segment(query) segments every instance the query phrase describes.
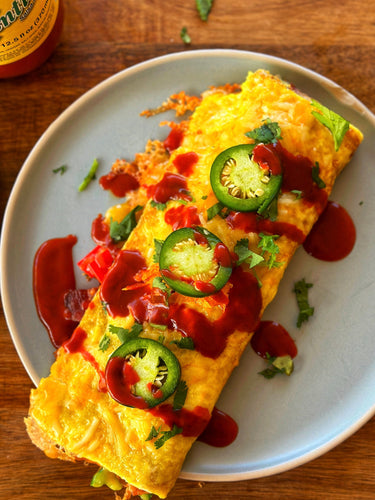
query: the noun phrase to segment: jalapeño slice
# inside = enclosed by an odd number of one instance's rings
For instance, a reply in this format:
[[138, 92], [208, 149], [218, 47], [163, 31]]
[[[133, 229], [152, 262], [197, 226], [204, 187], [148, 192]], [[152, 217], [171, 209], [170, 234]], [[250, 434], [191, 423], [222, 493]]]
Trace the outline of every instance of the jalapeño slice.
[[162, 344], [154, 340], [146, 338], [136, 338], [121, 345], [110, 357], [107, 364], [105, 374], [108, 390], [112, 398], [123, 405], [142, 409], [151, 408], [162, 402], [175, 392], [181, 373], [179, 361], [171, 351]]
[[218, 155], [211, 166], [210, 179], [212, 188], [219, 201], [229, 208], [236, 211], [257, 211], [260, 215], [264, 212], [278, 193], [282, 184], [281, 163], [271, 145], [259, 144], [241, 144], [225, 150]]
[[170, 234], [164, 242], [160, 252], [159, 265], [163, 278], [171, 288], [184, 295], [198, 297], [202, 297], [216, 293], [227, 283], [232, 271], [232, 264], [229, 251], [216, 235], [201, 227], [177, 229]]

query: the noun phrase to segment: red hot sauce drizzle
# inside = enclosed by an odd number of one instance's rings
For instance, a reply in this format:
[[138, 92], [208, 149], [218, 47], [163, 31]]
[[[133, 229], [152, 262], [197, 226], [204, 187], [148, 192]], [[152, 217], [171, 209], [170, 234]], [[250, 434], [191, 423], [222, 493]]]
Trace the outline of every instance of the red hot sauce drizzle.
[[153, 199], [154, 202], [163, 204], [170, 200], [175, 200], [182, 199], [186, 201], [191, 201], [191, 197], [188, 192], [187, 183], [185, 177], [181, 175], [167, 172], [159, 183], [152, 185], [147, 187], [147, 193], [148, 197]]
[[289, 355], [293, 358], [297, 355], [297, 348], [295, 343], [285, 328], [277, 322], [269, 321], [261, 321], [255, 331], [251, 339], [251, 345], [254, 351], [261, 357], [266, 359], [267, 355], [274, 357]]
[[294, 190], [301, 191], [303, 201], [310, 205], [315, 205], [320, 213], [322, 212], [327, 202], [327, 192], [317, 186], [312, 177], [312, 172], [313, 164], [310, 159], [301, 155], [294, 155], [290, 153], [278, 143], [274, 147], [281, 161], [283, 173], [282, 190], [284, 192], [290, 192]]
[[180, 205], [180, 206], [171, 208], [166, 211], [164, 216], [165, 222], [171, 225], [173, 230], [175, 230], [186, 227], [190, 227], [200, 225], [200, 220], [198, 214], [197, 207], [190, 205], [191, 206]]
[[244, 331], [250, 333], [255, 329], [258, 324], [262, 303], [262, 299], [257, 280], [252, 274], [244, 271], [239, 266], [233, 270], [230, 280], [232, 287], [229, 293], [229, 303], [223, 315], [217, 321], [211, 321], [204, 315], [198, 311], [190, 308], [183, 304], [171, 304], [169, 312], [169, 328], [180, 331], [185, 336], [190, 337], [194, 340], [195, 349], [205, 356], [215, 359], [220, 356], [225, 348], [228, 336], [236, 330]]
[[197, 440], [214, 447], [225, 447], [234, 442], [238, 434], [238, 426], [232, 417], [215, 407], [212, 412], [211, 417], [204, 431], [199, 436]]
[[174, 127], [173, 127], [170, 132], [169, 134], [163, 143], [164, 147], [169, 153], [173, 151], [179, 147], [182, 143], [183, 139], [183, 132], [180, 128]]
[[193, 152], [188, 152], [176, 156], [173, 161], [174, 166], [176, 167], [179, 174], [186, 176], [190, 176], [192, 174], [194, 167], [198, 161], [199, 157], [197, 153]]
[[107, 392], [107, 386], [105, 376], [94, 356], [90, 353], [84, 348], [84, 342], [87, 338], [87, 334], [84, 329], [78, 326], [74, 331], [70, 339], [66, 341], [63, 345], [64, 349], [69, 353], [73, 354], [76, 353], [80, 353], [86, 361], [88, 361], [96, 371], [99, 377], [99, 390], [102, 392]]
[[139, 182], [135, 177], [128, 173], [116, 173], [112, 171], [105, 175], [99, 178], [99, 183], [104, 190], [109, 190], [117, 197], [123, 197], [129, 192], [135, 190], [139, 187]]
[[356, 238], [356, 231], [354, 223], [347, 211], [337, 203], [329, 201], [325, 209], [313, 227], [306, 239], [303, 245], [306, 252], [316, 258], [325, 261], [337, 261], [342, 259], [348, 255], [352, 250], [354, 246]]
[[33, 273], [33, 288], [36, 307], [39, 317], [47, 330], [52, 344], [57, 348], [61, 346], [66, 340], [70, 338], [78, 322], [70, 320], [65, 313], [64, 296], [70, 290], [76, 288], [72, 255], [72, 249], [77, 241], [76, 236], [70, 235], [63, 238], [56, 238], [48, 240], [41, 245], [36, 253], [34, 260]]

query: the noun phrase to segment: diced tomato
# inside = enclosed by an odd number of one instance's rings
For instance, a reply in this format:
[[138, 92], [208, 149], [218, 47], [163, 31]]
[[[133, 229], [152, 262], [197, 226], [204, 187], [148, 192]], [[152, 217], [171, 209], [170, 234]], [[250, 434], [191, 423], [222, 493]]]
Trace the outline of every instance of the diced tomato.
[[95, 278], [101, 283], [103, 280], [114, 260], [112, 255], [110, 251], [105, 247], [98, 245], [92, 250], [83, 258], [77, 264], [82, 271], [91, 278]]

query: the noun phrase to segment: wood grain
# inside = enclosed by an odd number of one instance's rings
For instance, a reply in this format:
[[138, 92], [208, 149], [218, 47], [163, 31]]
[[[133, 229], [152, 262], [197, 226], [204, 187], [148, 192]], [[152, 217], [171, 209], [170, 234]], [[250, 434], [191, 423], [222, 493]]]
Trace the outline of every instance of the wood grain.
[[[290, 0], [239, 0], [235, 2], [216, 0], [207, 23], [198, 18], [194, 0], [177, 0], [168, 4], [161, 0], [138, 1], [65, 0], [65, 24], [61, 43], [51, 58], [39, 69], [25, 76], [0, 82], [0, 213], [3, 214], [12, 187], [23, 162], [36, 141], [55, 118], [83, 93], [114, 73], [142, 61], [168, 53], [205, 48], [233, 48], [264, 53], [288, 59], [320, 73], [346, 88], [374, 112], [375, 108], [375, 9], [371, 1], [343, 0], [338, 3], [332, 0]], [[49, 460], [29, 442], [22, 419], [27, 415], [29, 392], [32, 385], [15, 351], [1, 310], [0, 317], [0, 498], [29, 500], [78, 499], [110, 499], [114, 497], [110, 491], [92, 489], [88, 485], [95, 468]], [[374, 417], [355, 434], [333, 450], [315, 460], [296, 469], [274, 476], [232, 483], [197, 483], [179, 479], [169, 498], [196, 500], [204, 498], [211, 499], [328, 499], [375, 499], [375, 421]], [[180, 38], [180, 30], [185, 25], [192, 39], [191, 46], [185, 46]]]

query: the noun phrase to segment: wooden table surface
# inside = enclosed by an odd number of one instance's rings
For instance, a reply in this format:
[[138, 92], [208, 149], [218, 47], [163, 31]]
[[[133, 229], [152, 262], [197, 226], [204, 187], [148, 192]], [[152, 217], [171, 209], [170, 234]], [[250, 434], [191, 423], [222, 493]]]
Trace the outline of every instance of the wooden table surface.
[[[79, 0], [65, 0], [65, 24], [61, 43], [51, 58], [39, 69], [23, 77], [0, 81], [0, 212], [4, 211], [12, 186], [21, 167], [31, 148], [52, 121], [77, 98], [108, 76], [142, 61], [168, 53], [205, 48], [233, 48], [260, 52], [285, 58], [316, 71], [340, 84], [361, 100], [371, 111], [375, 113], [375, 7], [372, 1], [356, 0], [267, 0], [215, 0], [208, 22], [199, 20], [194, 0], [178, 0], [168, 3], [162, 0]], [[32, 445], [26, 434], [23, 422], [28, 410], [28, 396], [32, 385], [14, 349], [2, 312], [0, 326], [0, 499], [112, 499], [112, 493], [105, 489], [95, 490], [87, 485], [95, 469], [48, 459]], [[374, 417], [354, 435], [325, 455], [296, 469], [274, 476], [232, 483], [198, 483], [179, 479], [169, 499], [251, 499], [375, 499], [375, 421]], [[186, 47], [179, 36], [182, 26], [187, 27], [193, 43]]]

